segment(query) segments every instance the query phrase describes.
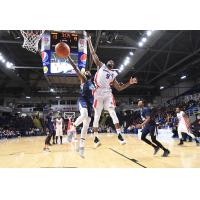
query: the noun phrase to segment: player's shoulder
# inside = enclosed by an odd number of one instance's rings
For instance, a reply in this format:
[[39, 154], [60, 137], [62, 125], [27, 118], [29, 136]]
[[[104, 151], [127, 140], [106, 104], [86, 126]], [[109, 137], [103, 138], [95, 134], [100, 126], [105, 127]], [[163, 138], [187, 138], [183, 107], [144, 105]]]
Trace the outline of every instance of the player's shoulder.
[[150, 109], [151, 108], [145, 107], [144, 106], [143, 111], [149, 111]]
[[186, 113], [184, 111], [180, 111], [180, 114], [183, 115]]
[[100, 70], [107, 69], [107, 67], [105, 63], [102, 63], [102, 66], [98, 66], [98, 72]]

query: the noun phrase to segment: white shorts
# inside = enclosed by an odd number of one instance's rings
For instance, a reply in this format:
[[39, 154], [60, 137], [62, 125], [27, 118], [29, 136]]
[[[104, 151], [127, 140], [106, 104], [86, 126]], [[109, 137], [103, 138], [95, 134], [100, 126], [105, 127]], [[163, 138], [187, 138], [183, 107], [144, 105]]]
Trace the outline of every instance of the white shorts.
[[97, 88], [94, 94], [94, 101], [93, 106], [95, 110], [97, 108], [107, 110], [110, 108], [114, 108], [116, 107], [116, 103], [112, 93], [110, 90], [103, 89], [101, 88]]
[[63, 136], [63, 132], [62, 128], [56, 128], [56, 136]]
[[178, 125], [178, 130], [177, 128], [178, 133], [190, 133], [191, 132], [189, 128], [186, 127], [186, 125]]

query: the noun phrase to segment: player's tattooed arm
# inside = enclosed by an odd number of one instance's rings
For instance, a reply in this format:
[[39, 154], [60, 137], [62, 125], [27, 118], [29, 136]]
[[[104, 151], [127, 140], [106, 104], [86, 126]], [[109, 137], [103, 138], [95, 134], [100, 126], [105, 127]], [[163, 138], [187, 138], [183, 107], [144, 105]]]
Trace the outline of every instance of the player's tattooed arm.
[[70, 63], [76, 72], [77, 75], [81, 82], [85, 82], [86, 80], [85, 74], [84, 76], [79, 69], [69, 55], [68, 59]]
[[130, 85], [137, 84], [137, 80], [138, 79], [134, 78], [131, 77], [129, 81], [125, 84], [119, 84], [117, 80], [116, 79], [113, 81], [113, 85], [116, 90], [121, 91], [129, 87]]
[[96, 66], [101, 67], [103, 64], [99, 59], [93, 47], [91, 39], [91, 36], [88, 36], [88, 39], [87, 39], [89, 47], [90, 52], [92, 56], [93, 60], [96, 65]]

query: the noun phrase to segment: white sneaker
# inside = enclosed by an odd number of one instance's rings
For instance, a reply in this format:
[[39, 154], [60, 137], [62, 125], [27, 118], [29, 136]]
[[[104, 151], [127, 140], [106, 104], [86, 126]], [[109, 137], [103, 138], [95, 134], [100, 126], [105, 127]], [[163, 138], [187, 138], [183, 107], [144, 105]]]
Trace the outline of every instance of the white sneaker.
[[100, 141], [98, 137], [95, 137], [94, 142], [94, 147], [96, 148], [100, 146], [101, 145]]
[[120, 133], [118, 136], [118, 140], [121, 145], [127, 144], [126, 143], [126, 142], [122, 135]]
[[84, 158], [84, 147], [79, 147], [79, 153], [80, 157]]

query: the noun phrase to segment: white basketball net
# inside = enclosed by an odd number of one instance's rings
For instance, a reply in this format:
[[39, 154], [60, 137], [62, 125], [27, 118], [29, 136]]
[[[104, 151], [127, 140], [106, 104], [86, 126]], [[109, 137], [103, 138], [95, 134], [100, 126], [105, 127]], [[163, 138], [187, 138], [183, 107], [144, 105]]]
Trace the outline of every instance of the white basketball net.
[[22, 30], [20, 31], [22, 35], [24, 38], [24, 42], [22, 46], [24, 48], [34, 53], [38, 52], [38, 44], [45, 30]]

